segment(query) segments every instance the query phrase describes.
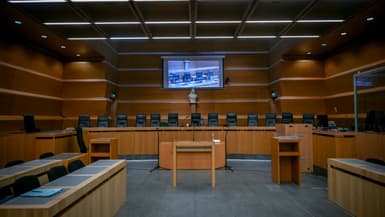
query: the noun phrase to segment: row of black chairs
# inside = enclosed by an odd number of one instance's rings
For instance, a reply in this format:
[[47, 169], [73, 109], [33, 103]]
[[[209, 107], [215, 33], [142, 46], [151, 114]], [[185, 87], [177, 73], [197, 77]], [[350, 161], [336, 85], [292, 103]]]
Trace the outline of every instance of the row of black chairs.
[[[191, 126], [203, 126], [204, 124], [203, 120], [200, 113], [195, 112], [191, 114]], [[226, 126], [237, 126], [237, 113], [233, 112], [228, 112], [226, 115]], [[207, 125], [210, 126], [219, 126], [218, 113], [210, 112], [207, 117], [208, 122]], [[150, 127], [161, 127], [161, 114], [150, 114]], [[277, 122], [277, 113], [265, 113], [266, 122], [266, 126], [274, 126]], [[78, 127], [90, 127], [90, 116], [86, 114], [80, 114], [79, 116], [79, 120]], [[179, 126], [178, 121], [179, 120], [178, 113], [169, 113], [168, 116], [167, 126]], [[128, 127], [127, 115], [122, 114], [117, 115], [116, 124], [117, 127]], [[146, 113], [140, 113], [136, 115], [136, 127], [146, 127]], [[290, 112], [282, 112], [281, 117], [281, 123], [289, 124], [293, 122], [293, 114]], [[254, 113], [252, 114], [248, 114], [248, 126], [259, 126], [258, 114]], [[97, 127], [109, 127], [108, 116], [100, 115], [97, 119]], [[304, 113], [303, 116], [303, 123], [314, 124], [314, 113]]]
[[[35, 188], [36, 188], [40, 187], [40, 183], [37, 175], [26, 175], [15, 180], [15, 182], [10, 186], [1, 187], [0, 190], [0, 200], [8, 196], [18, 196]], [[50, 182], [85, 166], [85, 164], [80, 160], [76, 160], [71, 162], [68, 164], [68, 171], [66, 167], [62, 165], [53, 167], [47, 172], [48, 179]], [[15, 164], [11, 165], [11, 163], [8, 165], [7, 163], [6, 167], [17, 165]], [[22, 161], [18, 163], [23, 163]]]

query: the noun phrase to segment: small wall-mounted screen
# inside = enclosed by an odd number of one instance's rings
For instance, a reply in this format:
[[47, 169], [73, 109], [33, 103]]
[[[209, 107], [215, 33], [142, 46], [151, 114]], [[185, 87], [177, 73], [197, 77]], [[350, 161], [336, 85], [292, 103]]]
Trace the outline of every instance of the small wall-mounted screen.
[[223, 56], [167, 56], [163, 58], [163, 88], [179, 89], [188, 88], [186, 89], [197, 88], [223, 88]]

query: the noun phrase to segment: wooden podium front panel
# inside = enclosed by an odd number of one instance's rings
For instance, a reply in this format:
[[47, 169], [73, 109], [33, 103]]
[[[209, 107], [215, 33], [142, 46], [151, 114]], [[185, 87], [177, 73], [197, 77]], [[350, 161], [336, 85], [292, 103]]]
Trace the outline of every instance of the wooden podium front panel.
[[[211, 165], [211, 153], [186, 153], [180, 152], [177, 156], [177, 169], [210, 169]], [[161, 168], [172, 169], [172, 142], [161, 142], [159, 149], [160, 154], [159, 155], [159, 164]], [[225, 147], [223, 142], [215, 145], [215, 168], [220, 168], [225, 166]]]
[[301, 152], [300, 162], [301, 166], [301, 172], [313, 172], [313, 154], [312, 125], [308, 124], [278, 124], [277, 123], [276, 128], [277, 135], [298, 135], [303, 136], [303, 137], [300, 142]]

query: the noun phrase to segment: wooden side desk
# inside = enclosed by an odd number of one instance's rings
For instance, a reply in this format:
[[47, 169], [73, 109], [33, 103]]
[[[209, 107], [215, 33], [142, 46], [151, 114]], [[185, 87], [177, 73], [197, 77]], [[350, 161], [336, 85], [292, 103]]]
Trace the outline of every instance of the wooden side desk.
[[300, 143], [301, 139], [295, 136], [279, 136], [272, 138], [272, 148], [271, 146], [272, 154], [272, 178], [273, 182], [280, 184], [283, 182], [293, 182], [299, 185], [301, 184], [300, 159]]
[[39, 158], [40, 154], [47, 152], [51, 152], [55, 154], [67, 152], [74, 152], [74, 144], [76, 144], [76, 133], [75, 131], [67, 130], [56, 130], [54, 131], [50, 131], [34, 133], [31, 135], [34, 135], [35, 139], [34, 143], [35, 153], [35, 159]]
[[210, 141], [175, 141], [177, 142], [173, 142], [173, 186], [176, 187], [177, 177], [176, 173], [177, 169], [177, 154], [180, 153], [202, 153], [207, 152], [211, 154], [211, 186], [215, 188], [215, 143]]
[[329, 200], [337, 204], [350, 212], [355, 216], [360, 217], [381, 217], [385, 216], [385, 211], [384, 207], [385, 201], [385, 166], [378, 165], [357, 159], [344, 159], [332, 158], [328, 160], [328, 192]]
[[73, 161], [76, 160], [81, 160], [85, 165], [89, 164], [89, 158], [88, 153], [61, 153], [44, 159], [51, 160], [58, 160], [62, 161], [62, 164], [66, 167], [68, 167], [68, 164]]
[[61, 160], [50, 160], [44, 159], [42, 160], [36, 160], [25, 162], [25, 163], [6, 168], [0, 169], [0, 187], [7, 186], [13, 184], [15, 180], [21, 177], [28, 175], [37, 175], [47, 173], [50, 168], [61, 165], [63, 164]]
[[100, 160], [98, 161], [40, 187], [40, 189], [47, 188], [62, 188], [62, 191], [52, 196], [46, 197], [26, 197], [21, 195], [8, 201], [0, 206], [0, 216], [4, 217], [27, 216], [52, 217], [54, 216], [61, 217], [79, 216], [86, 217], [113, 217], [126, 199], [127, 176], [126, 171], [126, 162], [123, 160]]
[[89, 162], [93, 162], [98, 160], [101, 159], [117, 159], [117, 144], [118, 140], [115, 138], [97, 138], [95, 139], [91, 139], [89, 142]]

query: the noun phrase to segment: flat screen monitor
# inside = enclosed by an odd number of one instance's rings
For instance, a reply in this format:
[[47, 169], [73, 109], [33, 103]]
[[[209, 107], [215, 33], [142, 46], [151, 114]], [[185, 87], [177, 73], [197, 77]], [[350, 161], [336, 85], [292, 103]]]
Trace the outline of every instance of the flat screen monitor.
[[223, 88], [223, 56], [162, 56], [163, 62], [163, 88], [172, 89], [180, 89], [203, 88]]

